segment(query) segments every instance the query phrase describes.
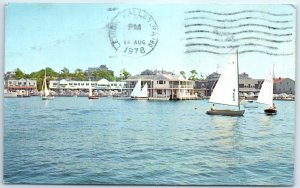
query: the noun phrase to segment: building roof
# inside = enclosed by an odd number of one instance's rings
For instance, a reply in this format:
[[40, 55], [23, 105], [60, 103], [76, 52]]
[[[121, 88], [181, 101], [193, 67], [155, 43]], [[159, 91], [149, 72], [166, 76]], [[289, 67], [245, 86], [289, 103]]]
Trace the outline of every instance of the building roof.
[[274, 84], [279, 83], [286, 79], [287, 78], [282, 78], [281, 77], [273, 79], [273, 83], [276, 83]]
[[109, 85], [109, 81], [103, 78], [104, 79], [99, 80], [97, 83], [97, 84], [102, 85]]

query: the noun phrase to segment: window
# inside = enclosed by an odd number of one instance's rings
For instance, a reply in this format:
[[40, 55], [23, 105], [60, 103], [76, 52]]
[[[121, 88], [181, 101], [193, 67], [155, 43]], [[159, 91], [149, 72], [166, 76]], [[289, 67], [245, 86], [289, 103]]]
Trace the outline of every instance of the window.
[[77, 83], [75, 83], [73, 84], [77, 86]]
[[162, 90], [157, 90], [157, 94], [162, 94]]
[[86, 83], [87, 87], [89, 84], [90, 83]]
[[164, 84], [166, 82], [162, 80], [160, 80], [159, 79], [158, 84]]
[[69, 85], [73, 85], [73, 83], [69, 83]]
[[85, 83], [81, 83], [82, 87], [84, 84]]

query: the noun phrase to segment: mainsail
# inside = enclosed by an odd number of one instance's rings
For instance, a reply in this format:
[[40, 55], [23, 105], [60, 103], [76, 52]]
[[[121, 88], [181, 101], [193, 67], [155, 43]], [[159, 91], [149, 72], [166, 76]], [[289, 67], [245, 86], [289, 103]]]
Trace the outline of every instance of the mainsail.
[[143, 98], [149, 97], [148, 96], [148, 87], [147, 83], [146, 83], [140, 93], [139, 93], [138, 97]]
[[139, 79], [133, 90], [131, 94], [131, 97], [138, 97], [141, 91], [141, 79]]
[[210, 98], [209, 102], [236, 106], [239, 105], [238, 86], [238, 75], [237, 71], [238, 69], [238, 65], [236, 60], [232, 60], [227, 66], [223, 73], [221, 75], [216, 85]]
[[266, 104], [270, 106], [274, 105], [273, 104], [273, 68], [271, 68], [266, 77], [264, 81], [258, 97], [257, 102], [259, 103]]

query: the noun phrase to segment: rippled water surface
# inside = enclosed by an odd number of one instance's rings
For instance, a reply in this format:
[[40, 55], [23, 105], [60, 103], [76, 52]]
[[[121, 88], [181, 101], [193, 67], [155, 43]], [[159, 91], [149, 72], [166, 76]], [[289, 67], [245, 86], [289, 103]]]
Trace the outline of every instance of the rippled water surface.
[[89, 100], [85, 98], [65, 97], [56, 98], [52, 101], [42, 101], [39, 97], [4, 99], [4, 183], [60, 184], [128, 184], [161, 185], [293, 185], [294, 157], [295, 105], [294, 101], [276, 101], [278, 112], [277, 116], [266, 116], [263, 112], [263, 107], [247, 109], [243, 117], [208, 116], [204, 113], [212, 106], [207, 100], [184, 101], [145, 101], [115, 100], [111, 98], [102, 98], [98, 100]]

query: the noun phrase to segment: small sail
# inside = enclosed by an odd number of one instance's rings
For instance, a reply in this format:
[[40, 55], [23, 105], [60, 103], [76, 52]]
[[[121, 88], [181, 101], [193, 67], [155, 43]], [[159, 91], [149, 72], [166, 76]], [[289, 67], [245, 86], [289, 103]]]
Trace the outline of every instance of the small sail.
[[140, 95], [141, 89], [141, 79], [139, 79], [133, 90], [131, 94], [131, 97], [138, 97], [139, 93]]
[[144, 98], [148, 97], [148, 87], [147, 83], [146, 83], [141, 91], [138, 96], [139, 97]]
[[46, 80], [47, 82], [46, 75], [46, 67], [45, 70], [44, 79], [43, 83], [44, 95], [46, 98], [49, 94], [49, 91], [47, 87], [47, 83]]
[[92, 96], [92, 92], [91, 79], [89, 79], [89, 96]]
[[259, 103], [266, 104], [270, 106], [274, 105], [273, 104], [273, 68], [271, 68], [264, 81], [258, 97], [257, 102]]
[[230, 105], [235, 105], [235, 106], [239, 105], [238, 92], [238, 83], [237, 78], [238, 80], [237, 65], [238, 67], [236, 60], [232, 60], [227, 66], [224, 71], [221, 75], [216, 85], [210, 98], [209, 102]]
[[46, 80], [45, 82], [44, 91], [44, 95], [47, 97], [49, 95], [49, 91], [47, 87]]

